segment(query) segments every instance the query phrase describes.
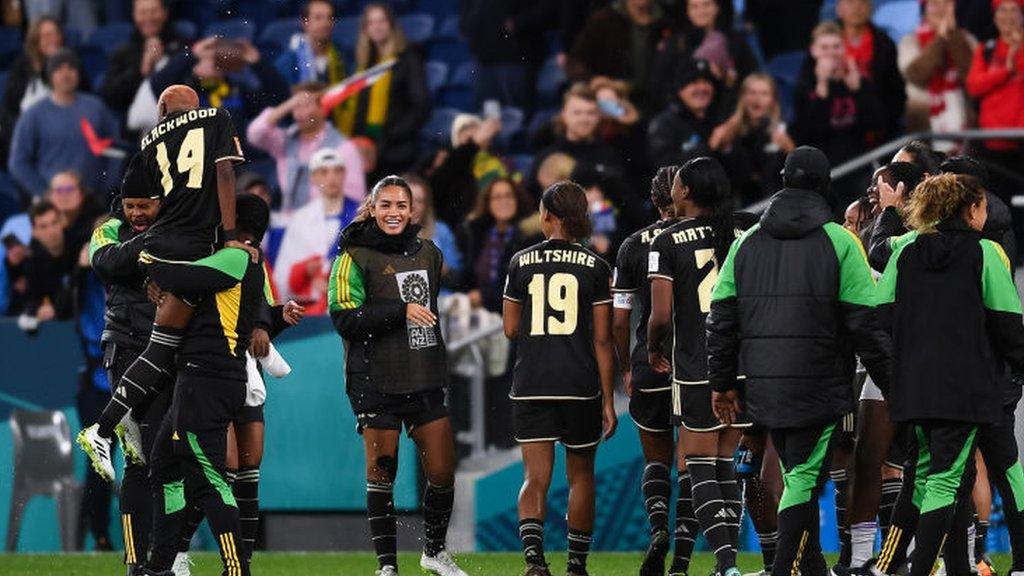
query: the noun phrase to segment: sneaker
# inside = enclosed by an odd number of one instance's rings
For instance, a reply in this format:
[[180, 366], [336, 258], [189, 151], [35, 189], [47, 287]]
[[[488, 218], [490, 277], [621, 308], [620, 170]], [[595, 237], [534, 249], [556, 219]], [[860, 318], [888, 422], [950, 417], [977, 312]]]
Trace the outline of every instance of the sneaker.
[[172, 567], [172, 572], [174, 576], [191, 576], [190, 569], [193, 564], [187, 552], [178, 552]]
[[137, 422], [128, 414], [114, 430], [121, 442], [125, 457], [133, 463], [142, 466], [146, 465], [146, 460], [143, 447], [141, 430]]
[[525, 573], [524, 576], [552, 576], [547, 566], [529, 564]]
[[111, 441], [99, 435], [98, 430], [98, 424], [94, 424], [84, 429], [77, 436], [76, 441], [89, 458], [93, 469], [105, 480], [111, 483], [114, 479], [115, 475], [111, 457]]
[[439, 576], [468, 576], [456, 563], [450, 552], [446, 550], [442, 550], [434, 556], [428, 556], [425, 552], [421, 555], [420, 566], [424, 571], [431, 572]]
[[381, 568], [375, 572], [375, 576], [398, 576], [398, 572], [396, 567], [390, 565], [386, 565]]
[[741, 576], [740, 570], [736, 567], [732, 567], [725, 570], [724, 572], [720, 573], [720, 576]]
[[652, 535], [650, 543], [646, 552], [639, 572], [641, 576], [663, 576], [664, 570], [665, 558], [669, 548], [669, 535], [667, 531], [659, 530]]

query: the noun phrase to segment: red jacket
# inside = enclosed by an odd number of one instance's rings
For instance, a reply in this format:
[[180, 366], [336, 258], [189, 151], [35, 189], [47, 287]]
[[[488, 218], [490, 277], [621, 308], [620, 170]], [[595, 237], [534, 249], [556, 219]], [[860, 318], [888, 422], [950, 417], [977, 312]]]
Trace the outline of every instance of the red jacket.
[[[966, 83], [968, 93], [980, 102], [979, 128], [1007, 128], [1024, 127], [1024, 50], [1019, 50], [1015, 56], [1015, 65], [1012, 73], [1006, 66], [1009, 45], [1001, 40], [997, 40], [993, 49], [990, 43], [980, 45], [976, 48]], [[1005, 141], [988, 141], [985, 146], [997, 150], [1015, 149], [1016, 143]], [[990, 53], [986, 62], [986, 50]]]

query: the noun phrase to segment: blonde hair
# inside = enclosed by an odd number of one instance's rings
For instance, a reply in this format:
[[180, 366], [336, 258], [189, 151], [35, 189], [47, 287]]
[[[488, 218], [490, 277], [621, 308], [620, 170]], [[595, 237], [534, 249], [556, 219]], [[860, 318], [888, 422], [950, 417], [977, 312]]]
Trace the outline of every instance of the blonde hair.
[[813, 28], [811, 36], [812, 38], [812, 43], [822, 36], [831, 35], [842, 37], [842, 30], [836, 22], [830, 21], [826, 21], [820, 23]]
[[450, 136], [452, 147], [454, 148], [458, 146], [458, 142], [459, 134], [468, 127], [475, 125], [479, 126], [482, 122], [482, 119], [478, 116], [474, 114], [464, 113], [458, 113], [453, 120], [450, 132]]
[[538, 169], [538, 180], [550, 181], [552, 183], [564, 180], [569, 180], [577, 164], [576, 160], [567, 154], [559, 152], [555, 152], [546, 157], [541, 163]]
[[735, 114], [739, 119], [739, 135], [745, 135], [753, 131], [756, 127], [746, 110], [743, 100], [743, 96], [754, 82], [761, 81], [766, 82], [770, 88], [774, 102], [771, 110], [768, 115], [769, 121], [769, 125], [773, 126], [777, 125], [781, 118], [781, 114], [780, 97], [778, 87], [771, 75], [759, 72], [755, 72], [747, 76], [742, 83]]
[[[374, 56], [380, 61], [395, 57], [406, 49], [408, 45], [407, 39], [397, 22], [395, 15], [391, 8], [383, 3], [373, 2], [366, 5], [363, 10], [360, 21], [359, 34], [356, 45], [355, 58], [357, 70], [363, 70], [372, 66]], [[381, 53], [377, 54], [377, 50], [366, 32], [366, 27], [369, 13], [373, 10], [382, 10], [391, 27], [391, 35]]]
[[907, 209], [908, 215], [907, 219], [909, 227], [923, 234], [935, 233], [938, 224], [943, 221], [960, 216], [966, 209], [983, 201], [985, 192], [974, 177], [952, 174], [941, 174], [926, 178], [913, 191]]

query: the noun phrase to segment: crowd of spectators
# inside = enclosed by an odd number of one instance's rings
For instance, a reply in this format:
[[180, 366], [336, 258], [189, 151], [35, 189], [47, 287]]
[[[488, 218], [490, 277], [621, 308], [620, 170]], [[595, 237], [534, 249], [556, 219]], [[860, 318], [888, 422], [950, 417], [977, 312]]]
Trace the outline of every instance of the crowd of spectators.
[[[1024, 0], [922, 0], [901, 17], [919, 24], [903, 30], [875, 19], [875, 10], [890, 0], [747, 0], [734, 6], [732, 0], [405, 0], [382, 3], [348, 0], [250, 2], [193, 0], [108, 0], [104, 2], [4, 2], [2, 34], [21, 32], [22, 52], [0, 63], [3, 87], [0, 118], [0, 221], [2, 226], [0, 314], [45, 320], [67, 315], [89, 230], [105, 210], [139, 136], [157, 123], [156, 95], [173, 83], [194, 86], [203, 104], [229, 110], [250, 165], [239, 167], [238, 189], [261, 194], [274, 208], [273, 229], [267, 241], [275, 293], [322, 312], [335, 239], [378, 177], [404, 173], [416, 191], [416, 217], [445, 254], [445, 290], [467, 294], [473, 307], [498, 312], [507, 261], [515, 251], [537, 238], [536, 204], [543, 187], [566, 177], [584, 184], [594, 214], [593, 249], [613, 259], [619, 240], [656, 216], [646, 197], [655, 168], [713, 154], [728, 168], [740, 207], [762, 200], [779, 188], [782, 158], [799, 144], [819, 146], [836, 166], [906, 132], [1024, 127]], [[430, 41], [403, 29], [401, 15], [420, 11], [456, 23], [448, 29], [471, 65], [472, 98], [457, 115], [443, 116]], [[249, 34], [214, 36], [194, 31], [248, 9], [258, 30], [281, 18], [293, 18], [292, 36], [274, 46]], [[1012, 181], [1022, 157], [1018, 142], [990, 139], [970, 151], [995, 166], [992, 180]], [[123, 18], [133, 30], [115, 45], [91, 38], [106, 49], [106, 65], [99, 74], [87, 73], [81, 39]], [[394, 64], [377, 82], [331, 109], [322, 106], [327, 87], [389, 60]], [[836, 182], [836, 215], [862, 195], [872, 175], [868, 171]], [[959, 142], [936, 143], [945, 152], [965, 151]], [[548, 93], [552, 77], [562, 79], [557, 91]], [[341, 30], [341, 19], [359, 24]], [[789, 58], [789, 70], [774, 64]]]

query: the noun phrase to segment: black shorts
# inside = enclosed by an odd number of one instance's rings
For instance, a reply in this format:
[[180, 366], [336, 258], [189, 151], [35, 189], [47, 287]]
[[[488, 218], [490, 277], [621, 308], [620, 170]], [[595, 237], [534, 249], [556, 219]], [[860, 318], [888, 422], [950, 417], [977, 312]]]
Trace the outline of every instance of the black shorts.
[[903, 471], [906, 465], [914, 466], [916, 462], [917, 448], [916, 437], [913, 433], [912, 426], [905, 423], [894, 423], [895, 431], [891, 442], [888, 448], [887, 454], [883, 462], [887, 466]]
[[673, 429], [671, 418], [671, 382], [670, 375], [656, 372], [646, 364], [634, 364], [632, 368], [632, 382], [633, 392], [629, 401], [629, 413], [637, 427], [648, 432], [667, 432]]
[[728, 427], [742, 429], [749, 428], [752, 424], [744, 412], [740, 412], [737, 416], [736, 422], [727, 426], [721, 423], [713, 412], [711, 402], [712, 392], [709, 384], [680, 384], [676, 381], [672, 388], [672, 423], [683, 427], [687, 430], [693, 432], [708, 432], [717, 431]]
[[598, 397], [593, 399], [577, 400], [513, 400], [514, 428], [516, 442], [524, 443], [560, 441], [566, 448], [575, 449], [592, 448], [600, 442], [602, 435], [602, 398]]
[[253, 406], [243, 405], [236, 414], [234, 418], [233, 423], [237, 425], [242, 425], [257, 422], [262, 423], [265, 421], [264, 416], [264, 405], [262, 404], [258, 406]]
[[170, 411], [174, 431], [180, 435], [186, 432], [193, 432], [197, 433], [213, 431], [226, 433], [227, 427], [234, 419], [244, 404], [246, 393], [246, 385], [244, 381], [216, 378], [179, 370]]
[[404, 426], [409, 434], [417, 427], [442, 418], [448, 417], [449, 413], [445, 401], [445, 393], [442, 388], [427, 391], [407, 394], [373, 394], [373, 402], [369, 404], [364, 396], [358, 403], [350, 399], [357, 421], [356, 431], [361, 434], [365, 428], [377, 429], [400, 430]]

